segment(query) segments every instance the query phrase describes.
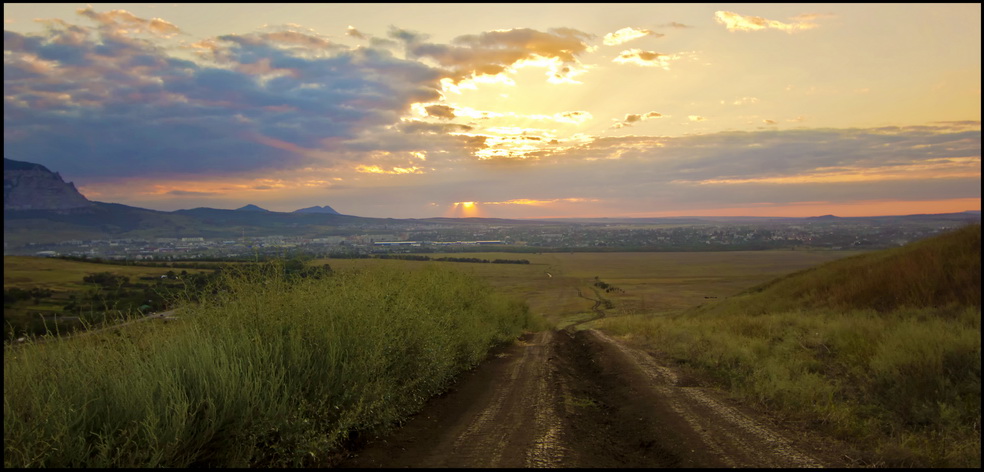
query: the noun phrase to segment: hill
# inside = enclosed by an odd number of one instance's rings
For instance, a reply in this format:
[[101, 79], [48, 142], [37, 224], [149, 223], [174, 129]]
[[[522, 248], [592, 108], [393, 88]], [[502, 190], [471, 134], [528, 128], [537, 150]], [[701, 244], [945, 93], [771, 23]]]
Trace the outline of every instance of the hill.
[[247, 211], [264, 212], [268, 212], [270, 211], [263, 208], [253, 204], [248, 204], [235, 210], [236, 211]]
[[788, 421], [798, 422], [856, 445], [867, 453], [855, 459], [859, 466], [928, 467], [980, 467], [981, 317], [981, 225], [977, 224], [898, 248], [868, 253], [797, 272], [720, 301], [678, 313], [620, 317], [603, 321], [601, 327], [614, 333], [636, 336], [662, 357], [688, 368], [694, 377], [728, 390], [733, 396]]
[[313, 213], [336, 214], [341, 214], [326, 204], [323, 206], [316, 206], [299, 209], [294, 211], [293, 213]]
[[869, 253], [829, 263], [775, 280], [714, 306], [706, 311], [738, 310], [751, 314], [810, 308], [857, 309], [872, 309], [883, 312], [905, 307], [933, 307], [951, 305], [981, 307], [981, 224], [967, 226], [962, 229], [893, 249]]

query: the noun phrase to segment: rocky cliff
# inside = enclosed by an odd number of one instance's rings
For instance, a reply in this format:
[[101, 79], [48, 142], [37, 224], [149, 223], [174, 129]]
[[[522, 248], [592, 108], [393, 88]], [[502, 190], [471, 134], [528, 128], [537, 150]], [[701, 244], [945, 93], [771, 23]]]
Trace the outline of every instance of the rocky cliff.
[[52, 172], [42, 165], [26, 162], [10, 160], [4, 157], [4, 211], [31, 210], [66, 210], [89, 207], [94, 205], [80, 194], [73, 184], [64, 182], [60, 175]]

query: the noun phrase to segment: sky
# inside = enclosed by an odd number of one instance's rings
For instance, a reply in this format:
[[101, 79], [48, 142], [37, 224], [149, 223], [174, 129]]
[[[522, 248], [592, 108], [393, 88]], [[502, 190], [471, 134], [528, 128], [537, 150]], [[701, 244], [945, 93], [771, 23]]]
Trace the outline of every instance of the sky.
[[421, 218], [441, 216], [519, 218], [709, 216], [869, 216], [981, 210], [981, 4], [971, 4], [149, 4], [4, 4], [4, 156], [44, 165], [71, 182], [89, 199], [166, 211], [202, 207], [234, 209], [251, 203], [276, 212], [327, 205], [344, 214], [372, 217]]

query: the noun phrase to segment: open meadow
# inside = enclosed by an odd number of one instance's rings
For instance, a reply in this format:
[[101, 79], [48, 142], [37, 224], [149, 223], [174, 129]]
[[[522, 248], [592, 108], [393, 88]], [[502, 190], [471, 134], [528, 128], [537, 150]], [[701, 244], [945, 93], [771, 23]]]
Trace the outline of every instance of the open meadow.
[[[184, 288], [180, 277], [210, 272], [206, 269], [175, 267], [156, 267], [144, 265], [122, 265], [49, 258], [18, 256], [4, 256], [4, 316], [6, 337], [18, 336], [25, 333], [38, 334], [47, 329], [67, 330], [80, 327], [79, 317], [84, 317], [89, 322], [103, 318], [107, 312], [127, 314], [143, 306], [153, 310], [160, 309], [165, 299]], [[103, 273], [97, 284], [92, 277]]]
[[[909, 466], [979, 466], [980, 362], [980, 226], [931, 241], [887, 251], [803, 251], [583, 253], [429, 253], [427, 261], [378, 258], [308, 260], [302, 265], [317, 272], [291, 274], [284, 261], [226, 271], [206, 286], [201, 299], [185, 298], [176, 323], [143, 323], [65, 342], [7, 347], [5, 358], [5, 457], [6, 466], [220, 466], [325, 464], [356, 436], [399, 422], [485, 357], [488, 350], [523, 333], [554, 327], [598, 328], [620, 336], [739, 401], [776, 415], [777, 420], [827, 434], [872, 452], [855, 464]], [[73, 290], [84, 276], [106, 271], [134, 278], [157, 276], [168, 268], [110, 266], [51, 259], [5, 258], [5, 286]], [[39, 413], [55, 419], [43, 426], [29, 420]], [[242, 420], [241, 411], [252, 411], [253, 419]], [[73, 419], [84, 409], [83, 423]]]
[[[311, 261], [312, 265], [328, 264], [337, 269], [379, 265], [391, 265], [420, 268], [435, 264], [482, 278], [504, 294], [526, 301], [532, 313], [543, 316], [553, 324], [582, 315], [592, 315], [595, 302], [603, 299], [611, 301], [605, 316], [615, 316], [637, 313], [670, 313], [699, 305], [711, 299], [727, 297], [758, 284], [789, 273], [860, 253], [858, 251], [737, 251], [733, 252], [658, 252], [554, 253], [521, 254], [501, 253], [440, 253], [426, 254], [432, 258], [449, 257], [485, 259], [529, 260], [529, 264], [513, 264], [403, 261], [390, 259], [322, 259]], [[607, 291], [595, 283], [602, 282], [615, 289]]]

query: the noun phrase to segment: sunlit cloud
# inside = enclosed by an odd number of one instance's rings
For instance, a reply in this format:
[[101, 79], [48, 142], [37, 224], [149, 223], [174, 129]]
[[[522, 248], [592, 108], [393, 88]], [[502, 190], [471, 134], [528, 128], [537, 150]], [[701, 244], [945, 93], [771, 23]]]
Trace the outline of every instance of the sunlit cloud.
[[647, 67], [659, 67], [665, 70], [669, 70], [670, 63], [683, 57], [679, 54], [664, 54], [651, 51], [645, 51], [638, 49], [632, 49], [620, 52], [618, 56], [611, 61], [621, 64], [630, 64]]
[[624, 119], [613, 124], [611, 127], [617, 129], [627, 127], [639, 122], [645, 121], [651, 119], [660, 118], [664, 116], [656, 111], [652, 111], [642, 114], [629, 114], [625, 115]]
[[178, 27], [160, 18], [155, 18], [148, 20], [140, 18], [127, 11], [118, 9], [102, 13], [97, 12], [90, 6], [76, 10], [78, 14], [95, 21], [100, 24], [106, 34], [125, 35], [144, 32], [152, 33], [164, 37], [168, 37], [182, 33]]
[[606, 34], [603, 38], [603, 44], [610, 46], [622, 44], [626, 42], [648, 36], [652, 36], [658, 38], [664, 36], [663, 34], [657, 33], [647, 29], [641, 28], [626, 27], [614, 32]]
[[455, 38], [450, 45], [423, 42], [425, 38], [404, 31], [396, 32], [391, 31], [391, 36], [404, 42], [408, 53], [415, 58], [424, 58], [434, 60], [448, 72], [448, 77], [455, 84], [463, 80], [483, 75], [490, 75], [494, 76], [523, 61], [555, 61], [567, 65], [578, 64], [577, 57], [589, 48], [586, 42], [593, 35], [569, 28], [556, 28], [543, 32], [527, 28], [506, 30], [497, 30], [474, 35], [465, 35]]
[[376, 165], [360, 165], [355, 168], [357, 172], [363, 173], [400, 175], [405, 174], [416, 174], [423, 173], [424, 169], [415, 166], [406, 168], [402, 167], [393, 167], [386, 169]]
[[[817, 168], [813, 172], [795, 175], [728, 179], [709, 179], [695, 182], [702, 185], [779, 184], [785, 185], [811, 183], [857, 183], [861, 182], [911, 180], [915, 178], [928, 179], [972, 178], [980, 176], [981, 164], [979, 157], [963, 158], [932, 159], [920, 164], [884, 166], [875, 168], [845, 167]], [[686, 181], [680, 180], [675, 182], [681, 183]]]
[[515, 199], [504, 201], [480, 202], [484, 205], [513, 205], [536, 206], [541, 206], [559, 203], [573, 203], [596, 202], [600, 201], [599, 199], [589, 198], [567, 197], [569, 198], [539, 199]]
[[730, 31], [758, 31], [768, 29], [775, 29], [789, 33], [812, 29], [819, 26], [809, 21], [822, 17], [817, 15], [801, 15], [797, 17], [793, 17], [794, 23], [785, 23], [778, 21], [755, 16], [748, 16], [728, 11], [717, 11], [715, 14], [715, 20], [726, 27]]

